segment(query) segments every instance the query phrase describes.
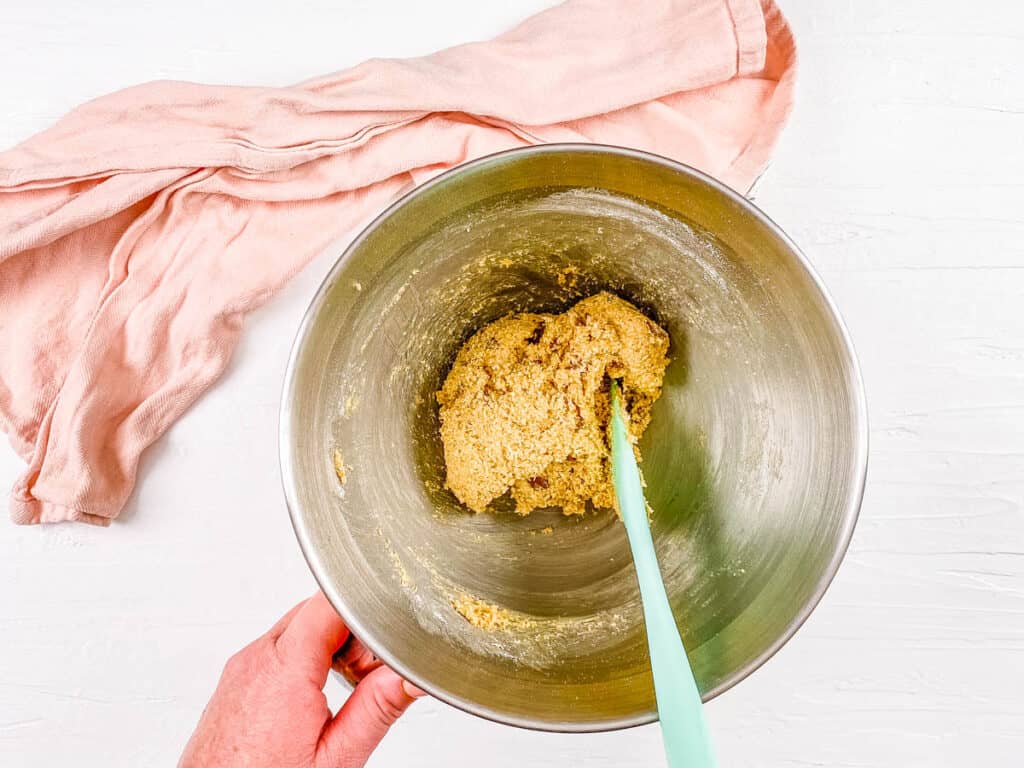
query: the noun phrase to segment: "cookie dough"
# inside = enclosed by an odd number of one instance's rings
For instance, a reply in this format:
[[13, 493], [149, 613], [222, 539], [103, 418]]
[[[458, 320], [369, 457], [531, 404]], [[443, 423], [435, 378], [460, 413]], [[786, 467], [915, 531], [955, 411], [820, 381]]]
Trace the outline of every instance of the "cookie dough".
[[510, 490], [518, 513], [525, 515], [538, 508], [560, 507], [566, 515], [583, 514], [589, 501], [596, 508], [615, 507], [607, 437], [610, 378], [622, 379], [633, 439], [638, 439], [649, 424], [651, 407], [661, 393], [669, 343], [668, 334], [631, 304], [604, 291], [581, 301], [561, 315], [521, 313], [504, 317], [478, 331], [461, 348], [438, 396], [448, 488], [470, 509], [477, 513]]

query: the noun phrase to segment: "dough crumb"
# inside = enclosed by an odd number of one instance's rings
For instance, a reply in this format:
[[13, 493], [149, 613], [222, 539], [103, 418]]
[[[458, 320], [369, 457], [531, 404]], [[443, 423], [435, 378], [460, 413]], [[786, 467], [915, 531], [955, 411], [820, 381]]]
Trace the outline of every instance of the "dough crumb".
[[463, 593], [454, 598], [451, 603], [454, 610], [473, 626], [486, 631], [496, 631], [524, 629], [534, 625], [534, 621], [523, 614], [489, 603], [470, 595]]
[[538, 508], [560, 507], [565, 515], [583, 515], [589, 503], [598, 508], [615, 508], [607, 433], [610, 406], [608, 388], [610, 378], [621, 379], [634, 443], [648, 426], [652, 404], [660, 397], [670, 339], [665, 331], [631, 304], [604, 291], [583, 300], [560, 315], [524, 313], [506, 316], [482, 328], [463, 345], [438, 395], [447, 487], [473, 512], [483, 512], [490, 503], [510, 490], [519, 514], [525, 515]]
[[579, 268], [574, 265], [569, 265], [560, 270], [557, 276], [557, 282], [560, 287], [566, 290], [572, 290], [576, 288], [578, 284], [580, 273]]
[[336, 476], [341, 484], [345, 486], [347, 478], [342, 451], [335, 449], [333, 455], [333, 464]]
[[346, 398], [343, 406], [341, 415], [345, 418], [348, 418], [352, 416], [359, 404], [360, 397], [350, 393]]

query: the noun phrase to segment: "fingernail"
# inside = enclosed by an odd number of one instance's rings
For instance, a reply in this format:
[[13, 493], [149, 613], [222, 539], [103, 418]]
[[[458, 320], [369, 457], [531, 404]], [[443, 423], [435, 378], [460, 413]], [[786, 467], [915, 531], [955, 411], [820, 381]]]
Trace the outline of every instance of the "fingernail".
[[403, 680], [402, 685], [404, 691], [410, 698], [415, 699], [425, 696], [426, 692], [409, 682], [410, 681]]

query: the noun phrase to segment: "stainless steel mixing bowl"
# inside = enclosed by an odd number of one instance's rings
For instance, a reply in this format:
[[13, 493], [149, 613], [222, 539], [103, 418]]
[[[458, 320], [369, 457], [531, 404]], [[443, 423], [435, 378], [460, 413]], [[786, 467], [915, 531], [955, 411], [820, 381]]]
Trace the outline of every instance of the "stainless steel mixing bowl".
[[[656, 716], [640, 603], [624, 529], [612, 511], [569, 520], [553, 510], [519, 518], [502, 505], [496, 513], [471, 515], [444, 489], [435, 394], [461, 342], [483, 325], [512, 311], [557, 311], [598, 290], [612, 290], [646, 310], [671, 333], [673, 363], [641, 447], [659, 559], [693, 669], [706, 699], [748, 676], [793, 634], [822, 596], [845, 552], [858, 512], [866, 470], [867, 428], [862, 384], [849, 338], [823, 286], [794, 244], [759, 209], [717, 182], [687, 167], [639, 152], [591, 145], [554, 145], [507, 152], [461, 166], [408, 194], [372, 223], [344, 253], [313, 300], [295, 341], [284, 388], [280, 437], [282, 470], [288, 505], [301, 547], [321, 587], [358, 637], [395, 670], [434, 695], [464, 710], [508, 724], [558, 731], [604, 730], [649, 722]], [[485, 630], [469, 623], [452, 605], [463, 599], [501, 606], [514, 626]], [[336, 449], [344, 467], [344, 485], [332, 466]]]

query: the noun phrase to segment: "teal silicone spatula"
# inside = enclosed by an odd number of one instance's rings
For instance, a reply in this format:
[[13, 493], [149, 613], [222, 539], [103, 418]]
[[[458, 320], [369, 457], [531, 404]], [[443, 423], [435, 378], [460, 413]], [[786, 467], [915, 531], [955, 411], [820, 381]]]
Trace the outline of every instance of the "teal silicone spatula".
[[717, 765], [704, 718], [702, 702], [669, 603], [655, 553], [639, 471], [627, 427], [627, 419], [618, 382], [611, 382], [611, 445], [613, 482], [621, 516], [627, 533], [641, 593], [657, 706], [669, 768], [711, 768]]

